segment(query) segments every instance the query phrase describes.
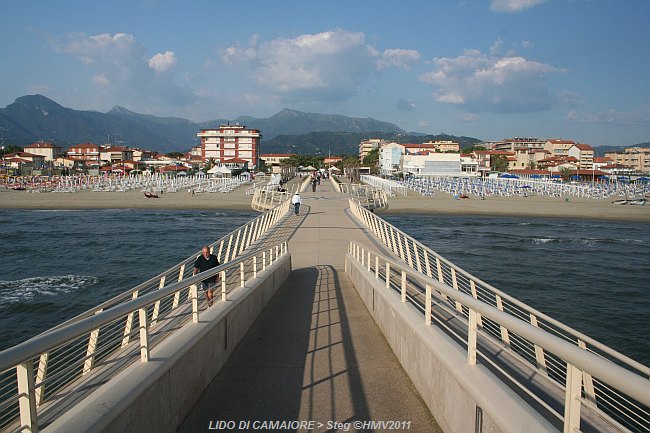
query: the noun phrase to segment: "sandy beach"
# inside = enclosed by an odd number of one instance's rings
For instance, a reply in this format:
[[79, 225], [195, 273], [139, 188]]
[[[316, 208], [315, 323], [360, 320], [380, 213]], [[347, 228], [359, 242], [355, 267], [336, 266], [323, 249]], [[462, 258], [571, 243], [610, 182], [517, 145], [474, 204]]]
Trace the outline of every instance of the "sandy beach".
[[[650, 206], [615, 205], [611, 203], [613, 199], [600, 200], [569, 197], [569, 199], [538, 196], [524, 197], [489, 197], [484, 200], [472, 196], [468, 199], [456, 200], [448, 194], [439, 192], [433, 197], [424, 197], [413, 191], [409, 191], [409, 195], [405, 197], [398, 196], [389, 198], [389, 209], [384, 213], [439, 214], [542, 217], [590, 219], [606, 219], [624, 221], [650, 222]], [[167, 193], [157, 198], [146, 198], [141, 191], [119, 192], [101, 192], [83, 191], [75, 193], [29, 193], [25, 191], [0, 190], [0, 209], [100, 209], [104, 208], [163, 209], [190, 209], [205, 210], [214, 209], [251, 211], [250, 207], [252, 196], [245, 193], [248, 186], [242, 186], [229, 193], [201, 193], [193, 196], [185, 192]], [[315, 193], [309, 191], [304, 193], [305, 200]]]

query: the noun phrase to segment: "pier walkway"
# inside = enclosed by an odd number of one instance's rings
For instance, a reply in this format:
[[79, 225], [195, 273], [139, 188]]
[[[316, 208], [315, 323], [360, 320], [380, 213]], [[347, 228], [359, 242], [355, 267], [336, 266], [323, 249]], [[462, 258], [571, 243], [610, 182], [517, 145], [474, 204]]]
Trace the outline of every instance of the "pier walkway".
[[178, 433], [207, 431], [210, 422], [224, 421], [311, 420], [323, 424], [312, 431], [333, 431], [333, 422], [350, 423], [357, 421], [397, 420], [410, 422], [410, 431], [431, 432], [441, 431], [388, 345], [344, 271], [345, 255], [350, 239], [382, 250], [346, 212], [349, 198], [334, 191], [329, 182], [322, 182], [316, 193], [304, 192], [300, 215], [291, 217], [289, 224], [301, 223], [289, 239], [289, 249], [292, 259], [292, 272], [262, 313], [217, 376], [210, 384], [179, 428]]

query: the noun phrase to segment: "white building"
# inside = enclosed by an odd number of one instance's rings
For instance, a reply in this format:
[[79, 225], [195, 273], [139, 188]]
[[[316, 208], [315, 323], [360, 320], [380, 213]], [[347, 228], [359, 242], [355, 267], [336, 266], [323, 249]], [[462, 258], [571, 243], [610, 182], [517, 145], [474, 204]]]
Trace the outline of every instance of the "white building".
[[430, 153], [425, 155], [404, 155], [402, 159], [402, 171], [406, 174], [410, 174], [416, 176], [444, 176], [459, 177], [462, 175], [461, 164], [461, 155], [457, 153]]
[[234, 125], [221, 125], [215, 129], [202, 129], [197, 135], [201, 141], [202, 156], [205, 161], [212, 159], [219, 165], [234, 160], [238, 161], [243, 160], [247, 163], [249, 168], [255, 167], [257, 164], [259, 145], [261, 135], [259, 130], [246, 127], [237, 123]]
[[389, 175], [401, 170], [401, 160], [405, 150], [404, 146], [398, 143], [393, 142], [383, 145], [380, 149], [380, 170], [382, 175]]

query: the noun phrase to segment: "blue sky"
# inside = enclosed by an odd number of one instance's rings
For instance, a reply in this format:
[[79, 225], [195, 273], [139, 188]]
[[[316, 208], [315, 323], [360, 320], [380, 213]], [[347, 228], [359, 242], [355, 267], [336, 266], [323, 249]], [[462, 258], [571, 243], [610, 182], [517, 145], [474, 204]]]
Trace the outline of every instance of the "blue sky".
[[125, 1], [3, 1], [0, 19], [0, 106], [6, 106], [22, 95], [40, 93], [71, 109], [107, 111], [117, 104], [140, 113], [188, 118], [197, 121], [241, 116], [268, 117], [285, 107], [303, 111], [373, 118], [394, 123], [408, 131], [457, 134], [492, 140], [516, 136], [562, 137], [594, 145], [629, 145], [650, 140], [650, 0], [536, 0], [322, 1], [250, 1], [246, 2], [129, 0]]

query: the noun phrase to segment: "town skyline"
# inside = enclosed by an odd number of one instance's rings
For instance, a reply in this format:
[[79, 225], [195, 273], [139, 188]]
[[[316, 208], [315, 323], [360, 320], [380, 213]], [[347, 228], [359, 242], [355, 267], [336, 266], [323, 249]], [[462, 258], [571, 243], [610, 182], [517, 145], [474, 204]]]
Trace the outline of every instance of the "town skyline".
[[286, 107], [303, 112], [365, 117], [391, 122], [410, 132], [473, 136], [489, 142], [517, 136], [558, 137], [592, 145], [628, 146], [650, 141], [650, 84], [643, 73], [650, 65], [649, 31], [644, 21], [650, 10], [648, 2], [632, 1], [622, 6], [601, 0], [517, 0], [465, 1], [448, 0], [429, 4], [420, 0], [403, 9], [393, 2], [330, 2], [326, 8], [283, 1], [268, 5], [260, 1], [230, 9], [216, 3], [196, 1], [186, 6], [152, 1], [57, 5], [29, 1], [5, 4], [0, 55], [11, 60], [0, 73], [0, 106], [6, 106], [22, 95], [40, 93], [70, 108], [105, 112], [118, 105], [143, 114], [188, 118], [195, 122], [243, 116], [266, 118]]

